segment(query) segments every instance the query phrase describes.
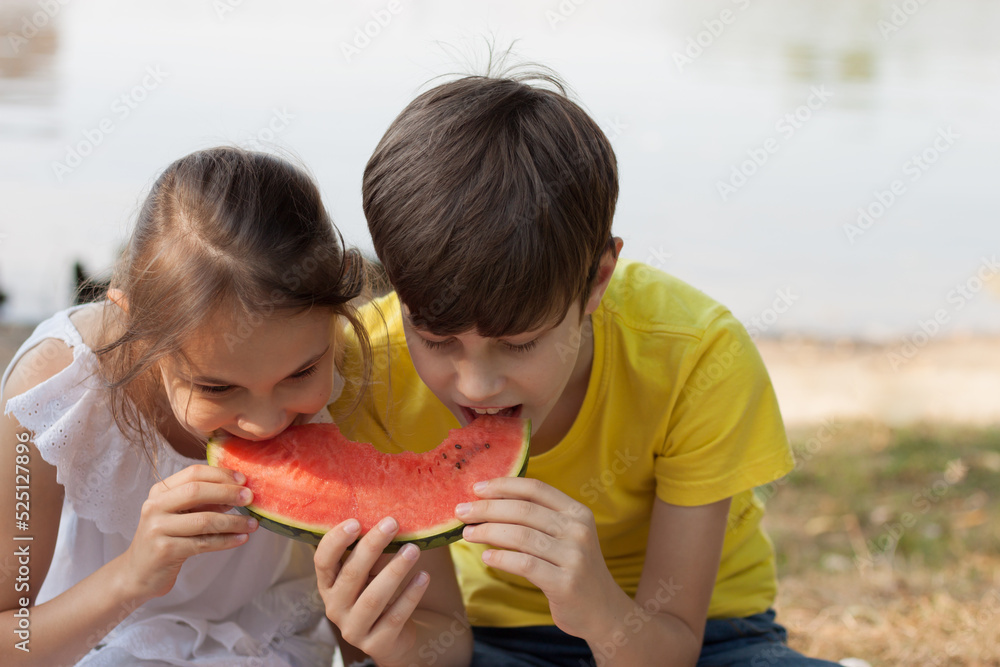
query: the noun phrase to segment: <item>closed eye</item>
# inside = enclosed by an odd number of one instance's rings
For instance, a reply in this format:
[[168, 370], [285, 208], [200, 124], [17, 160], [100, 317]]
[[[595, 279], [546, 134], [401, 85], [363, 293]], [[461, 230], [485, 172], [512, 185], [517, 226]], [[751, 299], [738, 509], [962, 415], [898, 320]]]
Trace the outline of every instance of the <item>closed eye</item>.
[[202, 385], [196, 384], [194, 386], [196, 390], [204, 394], [217, 395], [224, 395], [233, 389], [233, 385]]
[[290, 379], [301, 379], [312, 375], [319, 371], [318, 364], [315, 364], [294, 374], [288, 377]]
[[537, 340], [532, 340], [522, 344], [515, 344], [504, 342], [503, 345], [508, 349], [515, 352], [525, 353], [535, 348], [538, 342]]
[[[194, 384], [194, 389], [201, 393], [214, 396], [223, 396], [237, 388], [232, 385], [216, 385]], [[309, 367], [290, 375], [287, 379], [292, 381], [301, 380], [310, 376], [318, 372], [319, 366], [318, 362]]]
[[426, 339], [422, 336], [418, 336], [419, 338], [428, 349], [435, 350], [439, 350], [451, 344], [453, 339], [447, 339], [440, 341], [434, 341]]

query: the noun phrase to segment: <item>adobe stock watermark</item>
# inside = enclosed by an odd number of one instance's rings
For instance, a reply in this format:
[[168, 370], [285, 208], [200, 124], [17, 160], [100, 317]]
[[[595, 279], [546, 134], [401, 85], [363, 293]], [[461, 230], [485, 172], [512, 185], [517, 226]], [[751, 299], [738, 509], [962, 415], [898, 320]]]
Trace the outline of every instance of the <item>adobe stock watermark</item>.
[[160, 87], [169, 74], [156, 65], [147, 67], [140, 82], [114, 99], [110, 106], [110, 115], [102, 118], [93, 128], [85, 129], [80, 140], [71, 145], [65, 145], [66, 152], [62, 161], [53, 161], [51, 165], [54, 174], [60, 182], [82, 164], [85, 158], [92, 154], [105, 140], [111, 134], [118, 128], [120, 123], [128, 119], [139, 106], [148, 99], [150, 93]]
[[[715, 18], [703, 20], [702, 24], [704, 28], [692, 36], [689, 36], [682, 51], [675, 51], [672, 56], [679, 73], [683, 73], [684, 68], [693, 63], [723, 35], [727, 28], [736, 22], [739, 14], [728, 8], [722, 10]], [[752, 0], [731, 0], [741, 12], [749, 8]]]
[[545, 17], [549, 24], [551, 30], [555, 31], [559, 24], [565, 22], [576, 12], [577, 8], [589, 1], [587, 0], [562, 0], [555, 10], [546, 10]]
[[247, 667], [261, 667], [272, 664], [275, 657], [282, 658], [281, 650], [287, 640], [294, 637], [316, 623], [324, 615], [325, 606], [319, 591], [315, 590], [298, 598], [287, 600], [280, 612], [280, 616], [283, 620], [274, 634], [265, 634], [258, 637], [251, 651], [252, 656], [247, 662]]
[[[907, 182], [900, 178], [896, 178], [883, 190], [875, 190], [871, 201], [865, 206], [857, 208], [858, 215], [854, 224], [844, 223], [843, 229], [845, 236], [852, 245], [882, 218], [908, 190]], [[943, 154], [949, 151], [960, 137], [950, 126], [937, 129], [937, 133], [931, 144], [920, 152], [913, 155], [902, 164], [902, 175], [908, 178], [909, 183], [916, 183], [940, 159]]]
[[792, 292], [792, 287], [776, 290], [776, 296], [770, 307], [764, 309], [757, 315], [748, 319], [743, 324], [751, 338], [755, 340], [763, 333], [767, 332], [779, 319], [781, 315], [786, 314], [800, 297]]
[[[624, 282], [620, 297], [616, 299], [613, 295], [605, 293], [601, 303], [602, 307], [609, 312], [617, 312], [623, 302], [628, 302], [636, 295], [636, 284], [643, 284], [653, 277], [653, 272], [663, 268], [672, 254], [660, 246], [656, 248], [651, 248], [644, 262], [634, 264], [632, 269], [631, 280]], [[557, 343], [556, 350], [562, 363], [569, 361], [575, 362], [577, 353], [585, 341], [593, 341], [593, 318], [587, 318], [581, 328], [572, 335], [567, 343], [561, 342]]]
[[341, 41], [339, 46], [342, 54], [348, 63], [361, 54], [392, 22], [397, 15], [402, 11], [403, 7], [401, 0], [390, 0], [383, 8], [370, 11], [370, 19], [359, 26], [355, 26], [353, 37], [351, 41]]
[[[994, 589], [984, 595], [979, 610], [974, 614], [964, 615], [963, 626], [958, 637], [949, 641], [945, 647], [945, 651], [948, 656], [958, 655], [962, 646], [975, 646], [978, 650], [978, 657], [982, 664], [987, 664], [997, 656], [996, 645], [991, 646], [983, 643], [983, 630], [997, 628], [997, 617], [1000, 612], [1000, 591]], [[936, 664], [946, 664], [942, 661]]]
[[[713, 350], [711, 354], [700, 359], [695, 369], [684, 383], [682, 393], [689, 401], [697, 398], [710, 389], [719, 381], [726, 377], [737, 361], [746, 351], [747, 347], [740, 338], [733, 338], [728, 346]], [[799, 298], [789, 287], [777, 291], [777, 295], [770, 307], [766, 308], [757, 316], [750, 318], [749, 324], [744, 324], [752, 340], [775, 323], [781, 315], [787, 312]]]
[[732, 166], [728, 181], [718, 180], [716, 184], [716, 190], [724, 203], [746, 185], [753, 176], [781, 149], [783, 142], [789, 141], [807, 122], [813, 118], [815, 113], [824, 107], [835, 94], [824, 85], [810, 87], [810, 92], [804, 103], [784, 115], [775, 122], [774, 127], [777, 135], [766, 138], [761, 144], [746, 151], [747, 159]]
[[744, 496], [739, 507], [732, 505], [727, 522], [729, 530], [737, 530], [754, 515], [757, 506], [754, 502], [754, 498], [761, 502], [766, 502], [775, 496], [780, 488], [788, 483], [789, 475], [800, 470], [803, 466], [813, 459], [823, 447], [829, 443], [844, 425], [835, 418], [827, 418], [816, 430], [813, 435], [800, 446], [794, 446], [785, 461], [785, 465], [791, 465], [793, 469], [787, 474], [755, 488], [752, 498]]
[[883, 523], [881, 535], [866, 542], [867, 555], [855, 555], [854, 564], [862, 574], [880, 564], [885, 564], [891, 567], [899, 541], [906, 531], [913, 528], [921, 516], [925, 515], [950, 491], [951, 487], [965, 479], [968, 468], [962, 461], [957, 459], [948, 462], [942, 478], [917, 492], [911, 499], [912, 511], [903, 512], [896, 521]]
[[[597, 667], [602, 667], [615, 657], [619, 649], [627, 645], [631, 637], [636, 635], [683, 590], [683, 585], [674, 582], [673, 576], [666, 581], [659, 579], [657, 588], [652, 595], [642, 604], [636, 603], [634, 609], [628, 612], [621, 621], [628, 631], [620, 630], [614, 631], [608, 641], [598, 643], [593, 655]], [[583, 667], [588, 667], [591, 663], [581, 659], [578, 664]]]
[[231, 329], [225, 332], [222, 336], [229, 352], [233, 352], [238, 346], [245, 342], [253, 335], [254, 331], [278, 310], [286, 306], [290, 295], [295, 293], [309, 277], [319, 269], [323, 260], [324, 248], [317, 246], [312, 252], [297, 262], [287, 267], [281, 278], [282, 287], [275, 287], [271, 292], [268, 299], [258, 310], [246, 313], [239, 321], [234, 333]]
[[1000, 275], [1000, 264], [995, 253], [990, 257], [984, 257], [974, 273], [965, 280], [956, 284], [945, 296], [950, 308], [938, 308], [930, 318], [918, 320], [917, 329], [903, 337], [895, 347], [886, 353], [886, 358], [892, 370], [896, 371], [914, 359], [921, 350], [934, 338], [950, 324], [952, 313], [960, 311], [979, 294], [987, 283]]
[[284, 107], [280, 109], [274, 109], [271, 117], [265, 125], [252, 135], [250, 139], [245, 142], [248, 149], [258, 151], [266, 151], [269, 146], [273, 145], [278, 135], [286, 131], [290, 124], [295, 118], [293, 114], [289, 112]]
[[928, 0], [903, 0], [903, 2], [894, 4], [888, 19], [882, 18], [878, 20], [876, 25], [883, 39], [887, 40], [906, 25], [912, 17], [916, 15], [928, 2]]
[[221, 21], [225, 20], [227, 16], [243, 5], [245, 0], [212, 0], [212, 6], [219, 20]]
[[[419, 648], [417, 652], [424, 665], [434, 665], [455, 643], [458, 638], [471, 631], [471, 625], [475, 622], [475, 618], [466, 619], [461, 613], [456, 611], [452, 614], [454, 619], [448, 628], [443, 631], [435, 638], [430, 640]], [[411, 663], [411, 667], [418, 667], [415, 663]]]
[[63, 7], [67, 5], [69, 0], [37, 0], [37, 5], [40, 9], [29, 16], [25, 15], [22, 18], [19, 32], [8, 32], [6, 36], [12, 52], [15, 56], [19, 54], [22, 47], [41, 32], [50, 26]]
[[623, 449], [616, 449], [614, 457], [610, 464], [601, 471], [600, 475], [589, 480], [580, 487], [580, 495], [585, 499], [585, 503], [591, 505], [597, 501], [601, 494], [605, 493], [611, 489], [617, 481], [633, 464], [639, 460], [638, 456], [633, 455], [630, 448]]

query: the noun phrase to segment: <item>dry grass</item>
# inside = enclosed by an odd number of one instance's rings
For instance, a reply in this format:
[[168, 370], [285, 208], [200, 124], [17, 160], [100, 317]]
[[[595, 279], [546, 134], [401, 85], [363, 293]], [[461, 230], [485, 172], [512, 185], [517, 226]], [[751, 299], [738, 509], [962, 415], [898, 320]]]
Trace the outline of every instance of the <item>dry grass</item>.
[[799, 468], [780, 485], [762, 490], [769, 497], [766, 524], [778, 551], [779, 584], [778, 615], [790, 632], [790, 644], [808, 655], [834, 660], [850, 656], [866, 659], [874, 666], [1000, 666], [1000, 496], [997, 492], [1000, 475], [1000, 431], [921, 426], [902, 431], [871, 424], [840, 424], [823, 432], [813, 429], [793, 433], [793, 443], [799, 453]]

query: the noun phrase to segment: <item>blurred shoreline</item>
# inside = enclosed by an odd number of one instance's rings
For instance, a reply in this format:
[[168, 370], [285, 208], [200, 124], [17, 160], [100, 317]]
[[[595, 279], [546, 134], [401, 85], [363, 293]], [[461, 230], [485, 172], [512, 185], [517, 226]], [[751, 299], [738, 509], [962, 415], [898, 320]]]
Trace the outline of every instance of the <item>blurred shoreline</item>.
[[[970, 336], [933, 337], [921, 346], [902, 350], [899, 342], [877, 343], [846, 339], [832, 341], [798, 336], [758, 339], [756, 343], [771, 376], [786, 424], [791, 428], [805, 427], [831, 421], [872, 421], [894, 426], [927, 422], [985, 427], [1000, 425], [1000, 336]], [[0, 363], [4, 369], [20, 345], [34, 329], [29, 325], [0, 323]]]
[[757, 344], [772, 379], [786, 423], [791, 427], [818, 424], [831, 419], [847, 421], [874, 421], [893, 426], [931, 422], [985, 427], [1000, 425], [1000, 336], [968, 335], [932, 338], [917, 337], [917, 344], [902, 346], [900, 342], [876, 343], [854, 340], [823, 341], [789, 336], [783, 338], [758, 340]]

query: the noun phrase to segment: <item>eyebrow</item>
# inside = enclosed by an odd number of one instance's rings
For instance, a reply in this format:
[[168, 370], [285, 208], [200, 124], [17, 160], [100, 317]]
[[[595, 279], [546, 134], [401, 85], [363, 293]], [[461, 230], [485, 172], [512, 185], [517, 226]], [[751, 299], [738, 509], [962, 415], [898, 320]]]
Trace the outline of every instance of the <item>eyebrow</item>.
[[[227, 386], [236, 386], [236, 384], [222, 379], [204, 376], [196, 376], [190, 379], [193, 384]], [[290, 377], [303, 371], [316, 364], [329, 352], [331, 345], [329, 345], [319, 354], [312, 357], [303, 364], [296, 370], [285, 377]]]

